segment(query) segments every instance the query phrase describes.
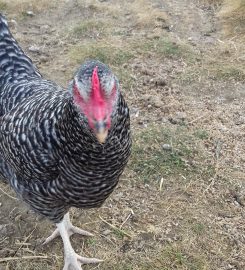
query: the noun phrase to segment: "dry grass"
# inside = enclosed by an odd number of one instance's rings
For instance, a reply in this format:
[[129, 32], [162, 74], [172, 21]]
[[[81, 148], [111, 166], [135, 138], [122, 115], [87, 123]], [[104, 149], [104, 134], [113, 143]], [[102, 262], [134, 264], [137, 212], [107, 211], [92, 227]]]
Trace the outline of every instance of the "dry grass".
[[[106, 261], [98, 266], [83, 266], [84, 270], [92, 269], [109, 270], [189, 270], [244, 269], [244, 189], [244, 141], [242, 95], [239, 99], [239, 87], [244, 90], [242, 83], [244, 79], [243, 44], [230, 39], [221, 39], [212, 46], [198, 43], [194, 48], [179, 36], [177, 27], [167, 33], [164, 28], [172, 14], [177, 14], [179, 6], [175, 7], [176, 1], [171, 1], [171, 10], [164, 11], [157, 6], [158, 1], [99, 1], [95, 0], [61, 1], [58, 8], [45, 11], [51, 5], [46, 1], [1, 1], [0, 7], [8, 11], [9, 15], [18, 21], [18, 34], [26, 48], [33, 42], [42, 49], [48, 57], [47, 62], [41, 62], [41, 70], [58, 81], [66, 82], [71, 77], [75, 67], [88, 58], [95, 58], [107, 63], [119, 77], [124, 94], [131, 108], [133, 139], [133, 149], [131, 159], [118, 187], [102, 208], [88, 211], [74, 210], [72, 214], [74, 224], [94, 233], [94, 238], [72, 237], [72, 244], [77, 252], [85, 256], [102, 258]], [[8, 231], [1, 227], [0, 240], [0, 261], [8, 259], [0, 265], [0, 270], [20, 270], [63, 269], [63, 252], [61, 240], [57, 240], [46, 247], [42, 247], [38, 244], [44, 237], [49, 235], [53, 228], [48, 221], [40, 220], [34, 215], [27, 212], [27, 208], [13, 199], [14, 193], [7, 187], [0, 183], [0, 225], [8, 226]], [[31, 18], [27, 17], [23, 26], [15, 14], [32, 8], [37, 15]], [[40, 34], [36, 25], [46, 25], [48, 20], [51, 30]], [[32, 59], [39, 61], [43, 54], [31, 54]], [[222, 1], [208, 0], [209, 4], [216, 5]], [[227, 95], [231, 96], [229, 100], [224, 100]], [[160, 30], [153, 36], [155, 29]], [[161, 101], [160, 106], [154, 101]], [[36, 38], [43, 35], [43, 39]]]
[[198, 0], [201, 2], [199, 3], [211, 5], [215, 7], [219, 7], [224, 1], [225, 0]]
[[89, 43], [84, 45], [80, 45], [76, 46], [71, 49], [70, 54], [72, 60], [78, 63], [80, 63], [86, 60], [87, 59], [97, 59], [110, 65], [115, 66], [119, 66], [127, 62], [127, 61], [133, 57], [133, 55], [127, 48], [123, 48], [119, 46], [115, 46], [115, 47], [110, 44], [106, 44], [103, 39], [102, 41], [99, 41], [95, 43], [97, 44], [91, 43]]
[[162, 27], [166, 26], [168, 21], [168, 17], [166, 13], [158, 8], [154, 8], [153, 3], [148, 0], [140, 0], [136, 1], [132, 1], [129, 5], [128, 8], [135, 18], [135, 25], [136, 27], [145, 29], [148, 28]]
[[201, 3], [203, 3], [216, 7], [216, 10], [219, 10], [217, 15], [220, 21], [221, 21], [222, 29], [224, 36], [229, 37], [236, 37], [244, 39], [245, 30], [245, 1], [243, 0], [201, 0]]
[[111, 29], [111, 26], [110, 26], [108, 21], [101, 20], [95, 19], [88, 19], [88, 20], [80, 22], [74, 27], [72, 31], [72, 35], [79, 39], [83, 38], [85, 36], [90, 36], [100, 37], [108, 33], [109, 32], [108, 29]]
[[[150, 126], [145, 130], [135, 136], [133, 148], [133, 155], [131, 159], [130, 166], [137, 173], [137, 177], [147, 183], [154, 181], [158, 182], [160, 184], [162, 178], [165, 179], [173, 175], [182, 175], [184, 179], [188, 178], [191, 173], [192, 176], [196, 173], [201, 174], [201, 168], [196, 165], [200, 163], [199, 159], [203, 159], [203, 154], [197, 150], [201, 148], [199, 138], [204, 139], [208, 137], [207, 133], [198, 131], [191, 135], [183, 122], [183, 126], [178, 127], [176, 129], [168, 129], [163, 126]], [[207, 172], [209, 176], [213, 171], [212, 167], [206, 167], [205, 175]], [[170, 149], [162, 149], [165, 144], [169, 145]], [[190, 164], [197, 164], [194, 166], [190, 166]]]
[[30, 0], [17, 0], [11, 1], [5, 0], [1, 0], [0, 3], [0, 9], [13, 14], [17, 15], [21, 14], [24, 16], [26, 16], [26, 12], [28, 11], [32, 11], [35, 15], [35, 13], [39, 13], [50, 8], [54, 8], [57, 5], [58, 1], [54, 0], [55, 1], [44, 0], [40, 1]]
[[238, 35], [242, 35], [241, 39], [242, 37], [244, 40], [245, 30], [245, 1], [243, 0], [232, 0], [234, 1], [225, 0], [223, 5], [218, 15], [221, 18], [223, 26], [223, 31], [226, 36], [231, 36], [233, 37]]
[[220, 8], [219, 9], [218, 16], [221, 21], [222, 25], [223, 33], [226, 36], [233, 37], [238, 35], [242, 35], [242, 38], [244, 38], [245, 30], [245, 1], [243, 0], [203, 0], [203, 2]]

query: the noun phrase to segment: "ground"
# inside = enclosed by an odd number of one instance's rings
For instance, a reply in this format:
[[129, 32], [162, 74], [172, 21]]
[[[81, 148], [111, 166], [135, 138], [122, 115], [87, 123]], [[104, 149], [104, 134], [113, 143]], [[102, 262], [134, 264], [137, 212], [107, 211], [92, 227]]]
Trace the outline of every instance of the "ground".
[[[245, 269], [245, 210], [245, 150], [245, 101], [244, 43], [239, 33], [224, 33], [223, 25], [219, 15], [222, 1], [194, 0], [141, 0], [135, 1], [103, 0], [71, 0], [51, 1], [17, 0], [13, 1], [0, 1], [0, 8], [7, 17], [13, 34], [24, 50], [33, 60], [44, 76], [66, 86], [78, 66], [87, 58], [96, 58], [108, 64], [120, 80], [122, 91], [131, 109], [133, 148], [131, 159], [114, 193], [100, 209], [85, 211], [73, 209], [71, 214], [74, 224], [90, 231], [95, 235], [91, 239], [73, 235], [72, 243], [78, 253], [104, 259], [104, 263], [95, 266], [87, 265], [82, 269], [118, 270], [217, 269]], [[55, 229], [52, 224], [32, 213], [27, 206], [17, 200], [13, 191], [5, 183], [0, 183], [0, 269], [19, 270], [62, 269], [63, 263], [62, 241], [58, 239], [44, 247], [40, 243]]]

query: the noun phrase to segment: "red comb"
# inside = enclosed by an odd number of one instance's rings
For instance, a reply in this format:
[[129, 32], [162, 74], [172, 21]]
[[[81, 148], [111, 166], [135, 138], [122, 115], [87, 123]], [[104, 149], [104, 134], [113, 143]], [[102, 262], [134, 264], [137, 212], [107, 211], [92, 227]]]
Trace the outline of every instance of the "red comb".
[[93, 71], [92, 78], [92, 99], [93, 99], [95, 103], [99, 104], [104, 101], [100, 88], [100, 83], [98, 75], [98, 67], [96, 66]]

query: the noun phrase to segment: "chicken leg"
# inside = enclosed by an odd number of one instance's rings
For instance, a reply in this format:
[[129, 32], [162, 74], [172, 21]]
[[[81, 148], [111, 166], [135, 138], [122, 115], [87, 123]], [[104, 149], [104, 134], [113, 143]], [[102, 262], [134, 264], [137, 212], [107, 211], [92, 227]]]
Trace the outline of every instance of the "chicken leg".
[[[63, 219], [59, 224], [63, 223], [65, 227], [69, 237], [74, 234], [76, 233], [79, 234], [86, 236], [93, 236], [93, 234], [91, 233], [74, 226], [71, 222], [69, 216], [69, 212], [65, 214]], [[58, 224], [56, 224], [57, 228], [45, 241], [43, 244], [44, 245], [48, 243], [60, 235], [60, 231], [58, 227]]]
[[71, 245], [70, 238], [71, 235], [75, 233], [82, 234], [80, 235], [92, 236], [92, 234], [88, 232], [78, 228], [72, 225], [71, 221], [70, 223], [69, 213], [67, 213], [64, 217], [62, 221], [60, 223], [56, 224], [57, 228], [45, 241], [44, 244], [46, 244], [55, 238], [59, 235], [60, 235], [63, 241], [64, 247], [64, 258], [65, 264], [63, 270], [82, 270], [81, 265], [81, 264], [98, 263], [102, 262], [103, 260], [98, 259], [94, 258], [89, 258], [83, 257], [79, 255], [76, 253]]

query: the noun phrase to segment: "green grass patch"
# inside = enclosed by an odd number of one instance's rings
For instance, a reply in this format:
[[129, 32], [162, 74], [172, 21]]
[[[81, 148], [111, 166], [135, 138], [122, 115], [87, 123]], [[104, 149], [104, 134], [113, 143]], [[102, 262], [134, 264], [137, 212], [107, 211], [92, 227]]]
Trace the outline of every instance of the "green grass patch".
[[173, 246], [170, 245], [165, 248], [162, 252], [161, 257], [159, 258], [162, 262], [164, 266], [163, 268], [156, 268], [159, 269], [167, 269], [165, 270], [172, 269], [180, 269], [197, 270], [206, 269], [206, 267], [205, 263], [201, 257], [197, 256], [189, 255], [189, 251], [188, 253], [184, 250], [183, 250], [179, 247], [172, 245]]
[[209, 135], [207, 131], [205, 130], [199, 129], [194, 132], [194, 136], [202, 140], [208, 139]]
[[117, 75], [117, 76], [119, 79], [120, 84], [123, 84], [123, 87], [126, 89], [130, 89], [130, 88], [135, 86], [136, 85], [136, 81], [132, 76], [128, 69], [123, 67], [117, 67], [119, 68], [115, 68], [115, 72]]
[[107, 64], [115, 66], [119, 66], [127, 62], [135, 56], [129, 51], [130, 50], [115, 47], [113, 46], [108, 46], [105, 44], [98, 42], [96, 43], [91, 43], [86, 45], [78, 46], [74, 47], [70, 52], [70, 56], [72, 60], [76, 61], [78, 63], [82, 63], [84, 60], [89, 59], [96, 59]]
[[74, 28], [72, 31], [72, 36], [74, 36], [77, 38], [79, 38], [83, 36], [90, 35], [96, 32], [100, 34], [105, 33], [106, 29], [107, 29], [107, 25], [104, 21], [96, 20], [88, 20], [80, 23], [76, 26]]
[[160, 39], [153, 44], [154, 45], [154, 49], [156, 52], [165, 56], [181, 56], [184, 52], [184, 47], [183, 47], [179, 45], [174, 42], [168, 40]]
[[5, 11], [7, 8], [7, 3], [5, 2], [0, 1], [0, 11]]
[[96, 240], [97, 239], [89, 238], [87, 239], [86, 240], [86, 244], [90, 246], [96, 246], [97, 243]]
[[204, 257], [200, 254], [192, 254], [191, 251], [186, 251], [184, 247], [173, 244], [174, 245], [166, 245], [163, 249], [156, 251], [152, 254], [151, 252], [147, 253], [144, 259], [137, 257], [131, 262], [127, 262], [123, 261], [117, 264], [113, 265], [109, 264], [107, 269], [124, 270], [169, 270], [173, 269], [186, 270], [204, 270], [209, 269], [206, 261]]
[[214, 78], [217, 79], [222, 79], [226, 80], [233, 79], [237, 81], [244, 81], [245, 79], [245, 71], [243, 68], [235, 66], [223, 65], [223, 66], [221, 65], [214, 69]]
[[[210, 179], [215, 172], [213, 165], [210, 163], [209, 158], [203, 146], [203, 139], [207, 138], [208, 134], [202, 130], [198, 130], [194, 133], [184, 126], [175, 126], [169, 125], [167, 128], [166, 125], [152, 125], [147, 128], [137, 132], [133, 137], [133, 143], [132, 154], [130, 159], [129, 166], [136, 174], [138, 178], [146, 183], [153, 181], [159, 181], [163, 178], [169, 178], [169, 176], [178, 177], [180, 174], [188, 179]], [[162, 146], [168, 144], [169, 148], [167, 149]], [[184, 180], [182, 178], [182, 185]]]
[[155, 54], [157, 57], [166, 58], [182, 58], [189, 62], [194, 62], [194, 61], [197, 57], [197, 56], [193, 51], [189, 45], [185, 44], [178, 44], [175, 42], [167, 38], [162, 38], [158, 39], [147, 40], [144, 42], [138, 42], [133, 46], [135, 50], [139, 53], [149, 55]]
[[123, 260], [122, 259], [119, 263], [113, 264], [109, 263], [107, 265], [106, 262], [102, 265], [106, 268], [103, 269], [118, 270], [137, 270], [140, 268], [136, 267], [135, 267], [134, 263], [126, 262]]
[[[172, 58], [183, 58], [186, 62], [190, 62], [196, 57], [191, 50], [187, 46], [174, 43], [167, 39], [151, 40], [147, 40], [143, 42], [141, 40], [133, 39], [124, 40], [123, 43], [120, 42], [112, 37], [106, 41], [105, 39], [97, 40], [93, 42], [82, 43], [81, 45], [77, 45], [70, 49], [69, 56], [72, 60], [78, 63], [82, 62], [86, 59], [97, 59], [107, 64], [115, 66], [121, 69], [121, 66], [126, 63], [129, 63], [129, 61], [140, 56], [145, 57]], [[85, 24], [76, 28], [73, 33], [77, 36], [82, 35], [88, 31], [89, 27], [85, 22]], [[95, 21], [95, 27], [99, 27]], [[122, 69], [121, 74], [125, 73]]]
[[114, 228], [116, 229], [113, 229], [113, 233], [120, 239], [123, 239], [125, 235], [126, 235], [124, 231], [118, 228]]
[[177, 265], [181, 265], [186, 264], [187, 259], [185, 255], [181, 251], [177, 249], [172, 247], [167, 247], [169, 248], [165, 248], [167, 249], [163, 251], [163, 257], [167, 257], [168, 258], [177, 266]]
[[[186, 161], [193, 158], [197, 154], [194, 148], [195, 142], [195, 137], [188, 134], [186, 127], [180, 127], [175, 130], [167, 129], [162, 126], [152, 126], [134, 135], [133, 149], [130, 164], [131, 167], [144, 182], [148, 182], [152, 180], [159, 180], [164, 177], [181, 173], [182, 174], [187, 175], [190, 170], [194, 170], [194, 168], [187, 166]], [[164, 144], [168, 144], [172, 146], [171, 150], [164, 150], [162, 146]]]
[[194, 64], [191, 63], [189, 67], [178, 77], [178, 80], [185, 84], [194, 83], [198, 81], [203, 80], [202, 81], [211, 79], [215, 81], [228, 81], [232, 80], [239, 81], [244, 81], [245, 79], [245, 71], [244, 67], [241, 66], [240, 63], [231, 63], [229, 58], [224, 61], [219, 61], [219, 58], [216, 58], [215, 63], [212, 61], [210, 62], [205, 60], [201, 66]]
[[192, 229], [194, 233], [198, 235], [203, 235], [201, 234], [205, 233], [205, 225], [202, 223], [195, 223], [192, 225]]

